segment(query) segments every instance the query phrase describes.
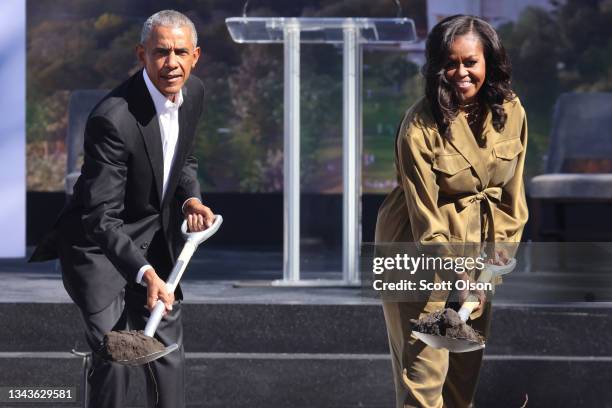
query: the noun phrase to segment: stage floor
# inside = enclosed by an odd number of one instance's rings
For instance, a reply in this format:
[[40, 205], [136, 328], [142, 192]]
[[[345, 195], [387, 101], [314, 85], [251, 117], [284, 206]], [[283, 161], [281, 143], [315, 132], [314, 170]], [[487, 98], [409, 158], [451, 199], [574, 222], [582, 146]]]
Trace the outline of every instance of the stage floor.
[[[282, 248], [232, 248], [202, 247], [193, 257], [183, 278], [182, 284], [185, 303], [204, 303], [353, 304], [377, 304], [379, 300], [371, 296], [371, 292], [358, 287], [273, 287], [269, 283], [282, 278]], [[498, 286], [493, 301], [500, 304], [525, 305], [540, 304], [585, 305], [591, 307], [612, 302], [612, 274], [593, 271], [586, 266], [581, 270], [558, 272], [548, 270], [534, 270], [526, 271], [520, 268], [505, 276], [503, 284]], [[2, 259], [0, 263], [0, 274], [5, 290], [0, 303], [65, 303], [70, 301], [62, 285], [61, 274], [56, 262], [27, 263], [25, 259]], [[341, 250], [317, 250], [302, 251], [302, 278], [307, 279], [341, 279]], [[33, 248], [28, 248], [29, 255]]]

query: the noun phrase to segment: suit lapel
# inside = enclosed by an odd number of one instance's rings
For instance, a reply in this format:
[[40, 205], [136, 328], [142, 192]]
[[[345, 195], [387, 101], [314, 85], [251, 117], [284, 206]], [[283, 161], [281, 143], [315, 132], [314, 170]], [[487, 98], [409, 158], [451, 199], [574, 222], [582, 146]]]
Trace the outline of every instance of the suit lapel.
[[156, 184], [156, 189], [159, 201], [161, 206], [162, 198], [163, 170], [163, 153], [161, 139], [161, 134], [154, 104], [144, 81], [141, 71], [138, 75], [136, 86], [131, 105], [131, 109], [134, 109], [134, 116], [136, 117], [139, 129], [143, 138], [146, 150], [152, 169]]
[[188, 124], [189, 110], [192, 106], [188, 101], [188, 95], [189, 93], [187, 83], [182, 89], [183, 97], [183, 103], [179, 109], [179, 133], [171, 170], [169, 176], [168, 184], [165, 197], [162, 204], [165, 205], [174, 191], [179, 180], [187, 151], [189, 147], [189, 143], [186, 139], [189, 132], [187, 128]]
[[161, 142], [161, 137], [158, 120], [154, 115], [147, 125], [143, 126], [139, 124], [139, 126], [145, 145], [156, 183], [156, 188], [159, 200], [161, 204], [163, 179], [163, 152]]

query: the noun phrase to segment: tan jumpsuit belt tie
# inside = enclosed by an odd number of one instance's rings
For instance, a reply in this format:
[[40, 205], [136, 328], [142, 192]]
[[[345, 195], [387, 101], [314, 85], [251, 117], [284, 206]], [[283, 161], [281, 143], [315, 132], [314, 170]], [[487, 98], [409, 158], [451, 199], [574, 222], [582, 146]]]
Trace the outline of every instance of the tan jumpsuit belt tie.
[[482, 227], [481, 222], [481, 215], [480, 211], [481, 203], [484, 203], [486, 214], [486, 241], [494, 241], [495, 237], [495, 232], [493, 210], [493, 203], [498, 204], [501, 202], [502, 190], [500, 187], [489, 187], [475, 194], [462, 197], [457, 202], [458, 211], [461, 211], [467, 208], [470, 213], [467, 229], [466, 242], [471, 243], [481, 242]]

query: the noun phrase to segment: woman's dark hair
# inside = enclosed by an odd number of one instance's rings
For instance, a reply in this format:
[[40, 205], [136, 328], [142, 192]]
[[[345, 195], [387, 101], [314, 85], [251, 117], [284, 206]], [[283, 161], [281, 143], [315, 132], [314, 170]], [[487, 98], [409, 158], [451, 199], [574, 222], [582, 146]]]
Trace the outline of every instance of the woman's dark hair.
[[[483, 47], [486, 66], [486, 74], [485, 81], [478, 93], [478, 99], [481, 104], [487, 106], [491, 110], [493, 126], [499, 132], [504, 128], [507, 117], [502, 105], [513, 98], [514, 94], [510, 87], [511, 67], [508, 56], [493, 27], [483, 20], [474, 16], [460, 15], [454, 15], [446, 18], [438, 23], [428, 35], [426, 43], [426, 62], [422, 70], [426, 82], [425, 89], [425, 94], [440, 132], [447, 139], [451, 139], [450, 124], [457, 115], [459, 110], [459, 98], [457, 92], [446, 79], [445, 70], [452, 45], [456, 37], [471, 33], [479, 38]], [[483, 144], [487, 141], [481, 140]]]

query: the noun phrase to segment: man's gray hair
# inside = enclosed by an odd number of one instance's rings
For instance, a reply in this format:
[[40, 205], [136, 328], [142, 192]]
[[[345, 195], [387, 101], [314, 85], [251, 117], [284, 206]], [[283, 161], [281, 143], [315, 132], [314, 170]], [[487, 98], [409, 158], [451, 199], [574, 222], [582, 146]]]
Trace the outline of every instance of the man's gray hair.
[[193, 47], [197, 47], [197, 32], [193, 23], [186, 15], [174, 10], [162, 10], [149, 17], [144, 23], [142, 28], [140, 41], [142, 45], [147, 41], [153, 28], [157, 26], [169, 27], [170, 28], [178, 28], [188, 26], [191, 31]]

